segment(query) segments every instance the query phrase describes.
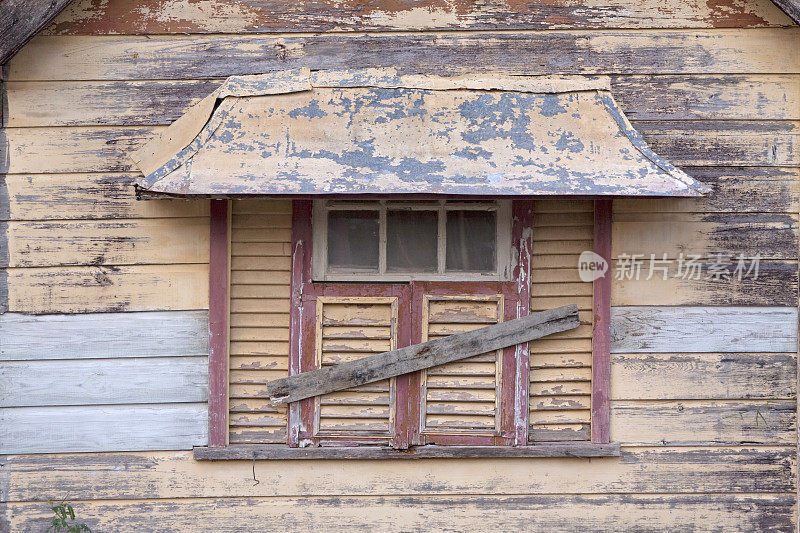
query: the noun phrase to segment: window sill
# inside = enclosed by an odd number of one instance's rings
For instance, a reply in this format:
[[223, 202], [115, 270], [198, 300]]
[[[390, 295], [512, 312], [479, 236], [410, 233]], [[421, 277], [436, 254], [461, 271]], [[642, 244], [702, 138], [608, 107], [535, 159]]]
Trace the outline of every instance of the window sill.
[[533, 458], [574, 457], [581, 458], [604, 457], [616, 457], [620, 455], [620, 443], [611, 443], [605, 444], [568, 442], [566, 443], [548, 443], [520, 447], [502, 446], [440, 446], [430, 445], [415, 447], [405, 450], [398, 450], [386, 447], [371, 446], [353, 447], [319, 447], [291, 448], [284, 445], [232, 445], [224, 447], [194, 447], [193, 452], [195, 460], [211, 461], [234, 460], [339, 460], [362, 459], [366, 460], [395, 459], [444, 459], [467, 458]]

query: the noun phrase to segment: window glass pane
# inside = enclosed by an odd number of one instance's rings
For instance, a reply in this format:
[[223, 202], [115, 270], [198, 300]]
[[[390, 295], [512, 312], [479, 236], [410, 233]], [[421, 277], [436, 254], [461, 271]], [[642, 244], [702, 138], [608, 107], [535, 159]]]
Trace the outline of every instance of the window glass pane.
[[485, 211], [459, 210], [447, 211], [446, 232], [446, 271], [492, 272], [496, 271], [496, 213]]
[[379, 215], [377, 211], [329, 211], [328, 216], [328, 266], [330, 270], [363, 270], [378, 271], [378, 233]]
[[387, 211], [387, 271], [397, 272], [401, 271], [410, 272], [437, 272], [437, 237], [438, 215], [436, 211], [391, 211]]

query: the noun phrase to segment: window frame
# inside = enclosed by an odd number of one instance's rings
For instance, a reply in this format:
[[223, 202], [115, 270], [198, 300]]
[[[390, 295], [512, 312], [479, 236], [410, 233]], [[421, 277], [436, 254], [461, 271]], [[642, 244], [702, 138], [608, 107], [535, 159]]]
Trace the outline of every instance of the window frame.
[[[501, 199], [470, 201], [435, 200], [437, 205], [411, 200], [402, 201], [388, 200], [313, 200], [311, 223], [315, 230], [313, 236], [313, 249], [324, 252], [313, 254], [311, 276], [315, 282], [390, 282], [427, 281], [510, 281], [512, 277], [512, 253], [511, 244], [512, 222], [511, 218], [512, 201]], [[330, 211], [344, 211], [349, 210], [376, 210], [379, 215], [379, 261], [378, 272], [354, 270], [328, 272], [327, 255], [328, 230], [327, 216]], [[437, 272], [386, 272], [387, 242], [387, 214], [388, 210], [438, 211], [437, 238]], [[496, 213], [495, 245], [496, 249], [496, 269], [493, 273], [446, 271], [446, 212], [457, 210], [480, 211], [491, 210]]]
[[[619, 444], [610, 441], [610, 305], [611, 275], [593, 281], [593, 315], [591, 441], [528, 444], [529, 365], [516, 365], [514, 420], [516, 433], [514, 446], [417, 446], [404, 451], [372, 446], [320, 448], [299, 448], [299, 407], [297, 403], [289, 405], [287, 445], [228, 445], [228, 379], [230, 247], [230, 199], [211, 199], [210, 204], [209, 314], [209, 360], [208, 445], [193, 448], [196, 460], [287, 459], [383, 459], [511, 457], [597, 457], [620, 456]], [[289, 374], [298, 374], [303, 337], [303, 289], [311, 286], [312, 204], [311, 200], [294, 200], [292, 219], [290, 338]], [[512, 206], [514, 252], [517, 256], [513, 266], [513, 279], [518, 288], [518, 316], [528, 315], [530, 307], [530, 275], [532, 247], [532, 200], [516, 200]], [[608, 198], [594, 199], [594, 251], [611, 262], [612, 199]], [[518, 352], [529, 350], [526, 343], [513, 348]]]

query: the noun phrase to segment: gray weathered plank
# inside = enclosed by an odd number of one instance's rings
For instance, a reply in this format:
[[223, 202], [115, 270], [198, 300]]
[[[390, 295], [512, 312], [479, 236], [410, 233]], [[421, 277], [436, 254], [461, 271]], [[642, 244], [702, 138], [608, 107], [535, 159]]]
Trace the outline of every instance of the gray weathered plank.
[[194, 458], [200, 460], [295, 460], [336, 459], [340, 460], [363, 459], [452, 459], [485, 458], [598, 457], [620, 456], [620, 449], [618, 443], [598, 444], [587, 442], [571, 442], [569, 443], [552, 443], [520, 447], [502, 446], [418, 446], [403, 450], [397, 450], [386, 446], [320, 447], [292, 448], [285, 445], [233, 445], [225, 447], [194, 447]]
[[[358, 497], [337, 495], [332, 497], [242, 498], [144, 500], [81, 501], [74, 505], [79, 517], [94, 531], [115, 531], [124, 516], [126, 529], [140, 533], [162, 533], [167, 523], [173, 531], [213, 531], [219, 533], [234, 533], [267, 529], [298, 532], [334, 531], [468, 531], [477, 533], [522, 530], [532, 533], [573, 533], [577, 531], [621, 531], [663, 533], [704, 531], [747, 532], [792, 532], [794, 526], [796, 499], [794, 494], [732, 495], [727, 493], [686, 495], [664, 494], [617, 494], [598, 495], [564, 494], [497, 496], [469, 493], [447, 497], [434, 497], [428, 494], [408, 494], [398, 498], [373, 495]], [[52, 514], [44, 501], [9, 504], [10, 531], [45, 531]], [[239, 485], [254, 485], [252, 478], [236, 480]], [[590, 461], [574, 460], [584, 465]], [[429, 487], [437, 482], [428, 480]]]
[[72, 406], [0, 408], [0, 453], [33, 453], [168, 450], [190, 449], [194, 446], [207, 444], [207, 403], [176, 403], [171, 404], [116, 405], [106, 406]]
[[137, 404], [183, 402], [206, 402], [208, 397], [208, 365], [206, 356], [186, 357], [159, 357], [137, 358], [20, 361], [5, 361], [0, 364], [0, 407], [26, 407], [70, 405]]
[[797, 344], [797, 308], [784, 307], [612, 307], [611, 346], [612, 353], [670, 353], [678, 349], [682, 352], [731, 353], [752, 352], [795, 352]]
[[790, 17], [795, 23], [800, 24], [800, 1], [796, 0], [771, 0], [776, 5]]
[[255, 35], [41, 36], [29, 44], [10, 62], [8, 79], [16, 81], [51, 80], [124, 80], [221, 78], [232, 75], [255, 74], [291, 68], [334, 69], [384, 67], [395, 67], [402, 73], [462, 74], [480, 69], [518, 74], [621, 74], [800, 73], [800, 66], [792, 54], [765, 54], [764, 49], [778, 49], [799, 36], [800, 28], [719, 31], [669, 30], [654, 32], [618, 31], [591, 31], [469, 33], [465, 32], [369, 35], [339, 35], [281, 36]]
[[0, 316], [0, 360], [22, 360], [173, 356], [208, 356], [208, 320], [206, 311], [175, 311], [169, 312], [109, 313], [35, 316], [10, 313]]
[[574, 304], [531, 314], [527, 316], [471, 331], [367, 357], [361, 359], [268, 382], [265, 394], [275, 406], [297, 401], [302, 399], [342, 390], [425, 369], [536, 339], [554, 333], [572, 329], [580, 325], [577, 305]]
[[0, 42], [0, 65], [5, 63], [57, 15], [73, 1], [71, 0], [5, 0], [0, 7], [0, 35], [4, 36]]

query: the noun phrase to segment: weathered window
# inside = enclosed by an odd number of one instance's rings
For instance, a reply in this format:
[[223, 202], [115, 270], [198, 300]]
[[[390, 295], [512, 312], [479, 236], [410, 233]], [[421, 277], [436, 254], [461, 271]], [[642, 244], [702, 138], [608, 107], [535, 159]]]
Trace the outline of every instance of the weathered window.
[[370, 201], [366, 202], [340, 201], [316, 201], [314, 207], [314, 253], [313, 275], [315, 280], [326, 281], [488, 280], [499, 281], [510, 279], [510, 203], [506, 201]]

